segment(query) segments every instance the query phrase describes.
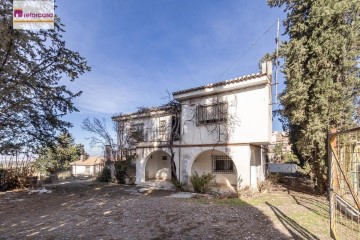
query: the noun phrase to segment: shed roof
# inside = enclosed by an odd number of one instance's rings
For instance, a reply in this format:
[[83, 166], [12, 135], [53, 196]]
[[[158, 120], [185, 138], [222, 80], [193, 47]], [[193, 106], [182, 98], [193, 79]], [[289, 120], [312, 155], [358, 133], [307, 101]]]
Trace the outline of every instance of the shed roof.
[[94, 157], [89, 157], [88, 159], [81, 161], [83, 160], [79, 160], [71, 163], [71, 165], [82, 166], [92, 166], [101, 164], [104, 160], [103, 157], [96, 157], [92, 156]]

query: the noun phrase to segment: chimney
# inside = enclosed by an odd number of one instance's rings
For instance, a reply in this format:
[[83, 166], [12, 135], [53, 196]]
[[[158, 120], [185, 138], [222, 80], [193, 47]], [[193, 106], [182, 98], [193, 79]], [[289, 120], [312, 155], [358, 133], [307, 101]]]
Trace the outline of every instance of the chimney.
[[81, 154], [80, 157], [80, 161], [84, 161], [85, 159], [85, 158], [84, 154]]
[[265, 73], [269, 76], [272, 76], [272, 62], [270, 61], [266, 61], [262, 63], [261, 66], [261, 73], [265, 74], [263, 73]]

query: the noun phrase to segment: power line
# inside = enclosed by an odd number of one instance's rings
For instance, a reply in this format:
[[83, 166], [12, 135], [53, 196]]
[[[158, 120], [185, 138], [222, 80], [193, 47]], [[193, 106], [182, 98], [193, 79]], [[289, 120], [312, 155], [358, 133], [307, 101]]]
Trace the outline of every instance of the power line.
[[[238, 62], [243, 55], [249, 51], [252, 47], [256, 45], [256, 43], [264, 37], [272, 28], [279, 20], [283, 21], [289, 19], [294, 18], [298, 18], [298, 16], [293, 16], [289, 17], [285, 18], [287, 19], [279, 19], [276, 21], [261, 35], [247, 48], [242, 52], [241, 53], [238, 58], [236, 58], [220, 75], [214, 80], [217, 81], [231, 68]], [[314, 18], [323, 17], [332, 16], [355, 12], [355, 10], [353, 11], [349, 11], [342, 13], [338, 13], [326, 14], [322, 15], [308, 16], [308, 18]], [[299, 14], [299, 17], [301, 17], [301, 14]]]
[[218, 76], [215, 81], [217, 81], [232, 67], [237, 63], [244, 54], [254, 46], [255, 46], [257, 42], [265, 36], [273, 27], [277, 22], [276, 20], [271, 26], [256, 39], [251, 45], [242, 52], [241, 53], [238, 58], [234, 61]]

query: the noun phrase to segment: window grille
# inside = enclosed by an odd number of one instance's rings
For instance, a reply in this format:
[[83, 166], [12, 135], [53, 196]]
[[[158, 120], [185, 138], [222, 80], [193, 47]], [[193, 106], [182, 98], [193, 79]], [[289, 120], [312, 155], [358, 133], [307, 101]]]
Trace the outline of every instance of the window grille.
[[130, 128], [131, 137], [135, 140], [138, 141], [143, 141], [144, 137], [143, 131], [144, 127], [144, 124], [142, 123], [138, 124], [132, 124]]
[[215, 173], [231, 174], [234, 173], [234, 169], [233, 162], [230, 157], [229, 157], [225, 155], [211, 155], [212, 157], [212, 172]]
[[178, 117], [172, 116], [172, 125], [171, 123], [172, 129], [172, 138], [173, 138], [172, 140], [176, 141], [180, 139], [180, 118]]
[[209, 105], [201, 105], [197, 106], [196, 112], [197, 114], [197, 123], [198, 125], [211, 124], [225, 122], [227, 121], [227, 103], [225, 102], [220, 102], [215, 104]]
[[159, 126], [159, 140], [163, 140], [163, 142], [166, 138], [166, 122], [165, 120], [161, 120]]

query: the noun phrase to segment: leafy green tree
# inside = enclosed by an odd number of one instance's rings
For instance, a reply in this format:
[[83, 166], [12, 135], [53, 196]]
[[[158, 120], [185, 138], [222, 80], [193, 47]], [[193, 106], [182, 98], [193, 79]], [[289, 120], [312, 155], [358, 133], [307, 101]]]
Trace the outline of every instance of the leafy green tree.
[[274, 151], [276, 160], [281, 162], [282, 157], [283, 153], [283, 148], [284, 144], [282, 143], [277, 143], [274, 147]]
[[81, 154], [85, 154], [84, 147], [83, 145], [74, 143], [74, 140], [70, 134], [64, 134], [59, 137], [58, 142], [55, 146], [51, 147], [45, 147], [39, 151], [39, 155], [34, 164], [35, 167], [40, 173], [45, 174], [52, 172], [55, 172], [68, 169], [70, 165], [70, 163], [79, 160]]
[[290, 39], [282, 44], [280, 53], [284, 60], [283, 70], [286, 79], [285, 83], [286, 87], [280, 97], [280, 101], [283, 107], [281, 111], [284, 127], [289, 131], [294, 153], [298, 156], [302, 164], [308, 162], [313, 173], [315, 184], [319, 192], [324, 192], [326, 183], [327, 167], [326, 161], [327, 157], [326, 137], [329, 130], [333, 128], [342, 129], [347, 128], [355, 123], [357, 113], [356, 108], [360, 90], [359, 67], [360, 45], [360, 0], [340, 0], [336, 1], [322, 0], [268, 0], [268, 4], [272, 7], [283, 7], [288, 16], [284, 21], [285, 33]]
[[26, 30], [16, 30], [12, 28], [12, 0], [1, 0], [0, 5], [0, 154], [8, 154], [24, 148], [28, 151], [35, 150], [40, 146], [49, 145], [55, 142], [60, 133], [65, 132], [72, 125], [61, 118], [66, 114], [77, 110], [73, 103], [73, 99], [79, 96], [82, 92], [74, 93], [63, 84], [63, 79], [74, 80], [90, 69], [83, 57], [67, 48], [65, 42], [62, 38], [63, 26], [57, 16], [55, 20], [55, 29], [34, 31]]
[[291, 152], [288, 152], [283, 154], [283, 159], [284, 163], [292, 163], [299, 164], [299, 161], [296, 155]]

